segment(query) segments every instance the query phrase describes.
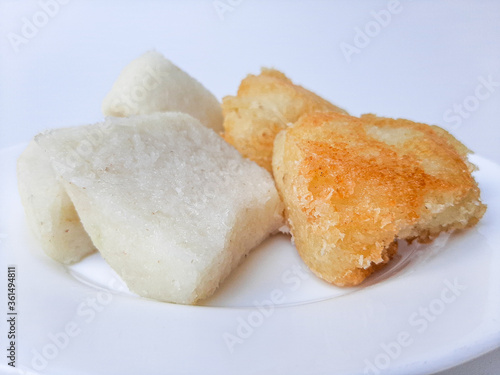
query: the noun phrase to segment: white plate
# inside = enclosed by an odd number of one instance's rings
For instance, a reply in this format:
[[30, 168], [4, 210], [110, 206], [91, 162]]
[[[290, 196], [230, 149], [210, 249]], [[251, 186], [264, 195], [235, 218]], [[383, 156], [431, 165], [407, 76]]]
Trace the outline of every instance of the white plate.
[[310, 274], [297, 255], [287, 236], [278, 234], [256, 249], [214, 297], [205, 302], [205, 306], [185, 306], [158, 302], [135, 297], [97, 254], [68, 269], [45, 256], [28, 232], [16, 188], [15, 161], [25, 144], [1, 151], [2, 170], [7, 178], [2, 180], [2, 213], [0, 225], [7, 230], [2, 236], [2, 264], [17, 265], [18, 295], [18, 368], [25, 373], [76, 374], [178, 374], [182, 373], [239, 374], [302, 374], [306, 373], [351, 374], [422, 374], [440, 370], [473, 358], [500, 345], [500, 253], [498, 249], [500, 220], [500, 166], [475, 155], [471, 159], [481, 167], [476, 174], [488, 209], [479, 225], [468, 231], [438, 238], [432, 245], [403, 246], [401, 255], [392, 266], [361, 287], [344, 289], [325, 284]]

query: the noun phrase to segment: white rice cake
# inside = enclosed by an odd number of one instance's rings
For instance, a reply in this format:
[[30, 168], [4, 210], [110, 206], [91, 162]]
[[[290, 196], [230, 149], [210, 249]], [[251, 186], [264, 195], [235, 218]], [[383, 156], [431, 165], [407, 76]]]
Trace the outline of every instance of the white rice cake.
[[218, 100], [200, 83], [156, 51], [149, 51], [133, 61], [125, 67], [104, 100], [102, 106], [103, 112], [106, 116], [125, 117], [134, 115], [173, 111], [186, 113], [198, 119], [201, 123], [217, 132], [221, 132], [223, 119], [221, 106]]
[[[214, 132], [189, 115], [178, 113], [164, 113], [121, 119], [108, 119], [105, 123], [83, 127], [50, 131], [36, 137], [36, 141], [48, 154], [61, 177], [86, 230], [106, 261], [123, 279], [131, 290], [141, 296], [177, 303], [191, 304], [212, 294], [220, 283], [250, 250], [283, 225], [283, 207], [270, 174], [253, 162], [242, 157], [237, 151]], [[106, 134], [102, 137], [93, 137], [92, 134]]]
[[26, 215], [28, 224], [33, 233], [40, 243], [42, 248], [46, 254], [55, 260], [65, 264], [70, 264], [78, 261], [87, 255], [95, 251], [95, 247], [81, 224], [77, 213], [62, 184], [58, 182], [49, 160], [43, 151], [33, 140], [20, 157], [17, 164], [18, 186], [21, 199]]

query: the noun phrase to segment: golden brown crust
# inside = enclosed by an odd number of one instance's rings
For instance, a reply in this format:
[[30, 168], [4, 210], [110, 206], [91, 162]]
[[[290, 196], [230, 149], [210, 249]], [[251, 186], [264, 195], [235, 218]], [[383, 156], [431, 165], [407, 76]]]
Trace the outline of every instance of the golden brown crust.
[[397, 120], [367, 115], [358, 118], [331, 112], [306, 114], [292, 127], [283, 132], [276, 138], [273, 168], [276, 184], [287, 208], [286, 212], [298, 251], [305, 262], [318, 276], [337, 285], [357, 285], [371, 273], [374, 265], [386, 263], [395, 251], [396, 238], [430, 240], [444, 230], [464, 228], [475, 224], [486, 210], [479, 198], [479, 189], [471, 174], [474, 166], [467, 161], [468, 149], [443, 129], [402, 119]]
[[296, 85], [282, 73], [276, 70], [263, 68], [260, 75], [248, 75], [241, 83], [236, 96], [228, 96], [224, 98], [222, 103], [224, 119], [224, 139], [238, 149], [242, 155], [256, 162], [263, 167], [272, 172], [272, 154], [274, 139], [276, 135], [290, 124], [295, 122], [302, 114], [318, 111], [330, 111], [347, 113], [341, 109], [303, 87]]

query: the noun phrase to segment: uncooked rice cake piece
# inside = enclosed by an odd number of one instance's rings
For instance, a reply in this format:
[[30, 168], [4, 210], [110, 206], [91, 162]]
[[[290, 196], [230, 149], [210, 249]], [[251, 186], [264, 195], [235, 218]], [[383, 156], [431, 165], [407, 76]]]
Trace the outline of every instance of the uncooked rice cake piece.
[[[106, 261], [123, 279], [132, 291], [142, 296], [175, 303], [191, 304], [212, 294], [221, 282], [249, 251], [283, 224], [283, 208], [270, 173], [243, 157], [214, 132], [189, 115], [178, 113], [164, 113], [120, 119], [110, 119], [100, 124], [76, 128], [55, 130], [36, 137], [37, 142], [47, 152], [60, 175], [86, 230]], [[86, 135], [100, 129], [106, 136], [95, 139], [85, 147], [80, 146]], [[74, 150], [81, 150], [75, 156]]]
[[17, 170], [19, 192], [29, 226], [45, 253], [53, 259], [65, 264], [70, 264], [78, 261], [87, 255], [94, 252], [95, 248], [81, 223], [73, 204], [62, 185], [57, 181], [57, 177], [52, 168], [50, 161], [43, 151], [35, 142], [32, 141], [18, 159]]
[[286, 206], [285, 211], [298, 252], [313, 272], [326, 281], [342, 286], [358, 284], [377, 268], [388, 261], [397, 250], [397, 239], [430, 241], [442, 231], [461, 229], [475, 225], [487, 209], [480, 201], [480, 191], [471, 173], [475, 168], [467, 159], [468, 149], [443, 129], [402, 119], [391, 119], [367, 115], [357, 118], [336, 113], [317, 113], [304, 116], [292, 127], [277, 135], [274, 147], [273, 164], [275, 181]]
[[105, 98], [102, 106], [103, 112], [106, 116], [125, 117], [142, 114], [171, 111], [187, 113], [196, 118], [204, 125], [218, 132], [222, 131], [222, 110], [219, 101], [199, 82], [175, 65], [161, 54], [155, 51], [149, 51], [133, 61], [124, 68], [110, 91]]
[[224, 127], [224, 139], [234, 146], [246, 157], [272, 172], [272, 154], [274, 138], [278, 133], [289, 125], [297, 121], [299, 117], [307, 113], [318, 111], [331, 111], [343, 113], [348, 113], [308, 90], [295, 84], [282, 73], [276, 70], [263, 68], [260, 75], [248, 75], [241, 83], [236, 96], [228, 96], [223, 99]]
[[[42, 249], [54, 259], [67, 265], [76, 262], [96, 250], [92, 242], [83, 228], [73, 205], [64, 188], [57, 179], [44, 152], [33, 141], [22, 154], [18, 163], [18, 182], [20, 194], [30, 228], [41, 244]], [[188, 112], [204, 121], [206, 125], [220, 130], [222, 126], [222, 118], [220, 104], [203, 86], [156, 52], [148, 52], [125, 68], [112, 91], [105, 100], [104, 111], [107, 115], [120, 116], [127, 116], [134, 113], [148, 113], [164, 109]], [[100, 136], [100, 134], [87, 134], [88, 140]], [[187, 95], [185, 90], [191, 90]], [[155, 90], [161, 90], [159, 94]]]

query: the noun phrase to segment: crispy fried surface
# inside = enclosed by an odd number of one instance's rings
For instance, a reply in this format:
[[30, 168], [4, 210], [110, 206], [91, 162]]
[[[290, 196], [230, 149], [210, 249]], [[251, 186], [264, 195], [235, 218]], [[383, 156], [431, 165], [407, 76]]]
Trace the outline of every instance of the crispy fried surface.
[[294, 123], [302, 114], [318, 111], [346, 112], [306, 89], [295, 84], [282, 73], [276, 70], [263, 68], [260, 76], [249, 75], [242, 81], [236, 96], [228, 96], [223, 99], [224, 135], [225, 140], [239, 150], [242, 155], [256, 162], [261, 166], [272, 172], [272, 152], [274, 139], [277, 133], [286, 128], [287, 124]]
[[274, 145], [273, 170], [276, 184], [286, 207], [287, 216], [297, 249], [305, 262], [319, 277], [340, 286], [360, 284], [377, 266], [386, 263], [397, 250], [396, 238], [429, 241], [445, 230], [460, 229], [476, 224], [486, 210], [479, 197], [480, 191], [471, 173], [475, 167], [467, 161], [468, 149], [443, 129], [402, 119], [392, 119], [366, 115], [359, 118], [331, 112], [305, 115], [294, 126], [278, 134]]

